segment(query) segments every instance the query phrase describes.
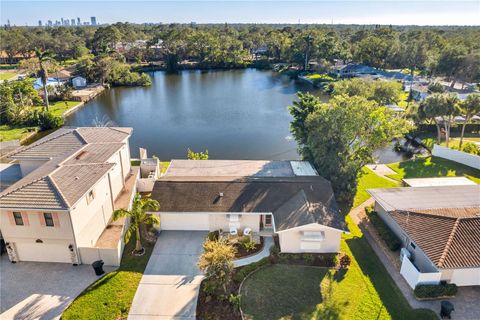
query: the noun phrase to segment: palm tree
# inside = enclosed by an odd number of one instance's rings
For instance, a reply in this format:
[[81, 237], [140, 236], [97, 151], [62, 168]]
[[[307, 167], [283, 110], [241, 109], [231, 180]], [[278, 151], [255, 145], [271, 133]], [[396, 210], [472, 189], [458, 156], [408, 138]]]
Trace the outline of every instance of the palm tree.
[[142, 224], [159, 225], [160, 221], [159, 217], [153, 214], [147, 214], [146, 211], [158, 211], [160, 207], [158, 201], [148, 198], [142, 198], [140, 194], [137, 193], [133, 200], [132, 208], [130, 211], [123, 209], [119, 209], [114, 211], [113, 216], [113, 220], [117, 220], [123, 217], [130, 217], [130, 224], [124, 236], [124, 242], [128, 243], [130, 239], [132, 234], [135, 233], [136, 240], [136, 244], [134, 252], [135, 253], [140, 255], [144, 253], [144, 248], [141, 243], [140, 226]]
[[43, 85], [43, 89], [45, 98], [45, 104], [47, 112], [49, 108], [48, 94], [47, 87], [48, 77], [47, 62], [55, 60], [54, 59], [54, 53], [50, 50], [42, 51], [44, 50], [39, 49], [35, 49], [36, 58], [38, 59], [39, 67], [39, 74]]
[[465, 120], [462, 126], [459, 146], [459, 150], [462, 150], [463, 139], [464, 137], [465, 128], [467, 124], [474, 115], [480, 112], [480, 94], [471, 94], [467, 96], [466, 100], [462, 101], [459, 105], [460, 111], [464, 116]]

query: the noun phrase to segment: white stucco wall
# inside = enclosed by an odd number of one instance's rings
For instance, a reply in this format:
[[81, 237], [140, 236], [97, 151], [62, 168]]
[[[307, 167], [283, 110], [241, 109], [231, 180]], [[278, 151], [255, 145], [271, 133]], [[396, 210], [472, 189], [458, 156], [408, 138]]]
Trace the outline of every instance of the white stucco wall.
[[419, 284], [438, 284], [441, 279], [441, 272], [422, 273], [411, 263], [407, 256], [404, 256], [402, 262], [400, 273], [404, 278], [413, 290]]
[[[162, 230], [198, 230], [213, 231], [221, 229], [227, 232], [230, 228], [230, 222], [228, 217], [226, 216], [233, 213], [211, 212], [196, 212], [192, 213], [170, 212], [153, 213], [160, 217]], [[260, 225], [260, 213], [238, 213], [242, 215], [239, 219], [239, 229], [242, 230], [247, 227], [251, 228], [253, 232], [258, 232]]]
[[[74, 245], [74, 240], [68, 211], [43, 211], [37, 210], [33, 211], [21, 210], [14, 210], [17, 212], [21, 212], [23, 217], [24, 225], [20, 226], [15, 225], [9, 216], [13, 212], [10, 210], [0, 210], [0, 229], [5, 242], [11, 243], [16, 250], [18, 261], [37, 261], [60, 262], [71, 263], [69, 245]], [[55, 215], [54, 220], [55, 226], [49, 227], [42, 225], [43, 217], [43, 212], [49, 212]], [[44, 243], [36, 243], [39, 239]]]
[[110, 193], [109, 182], [106, 174], [93, 188], [96, 197], [89, 204], [87, 201], [87, 195], [83, 196], [80, 201], [76, 204], [74, 209], [72, 209], [71, 214], [73, 224], [77, 243], [77, 246], [94, 246], [98, 238], [110, 220], [113, 210]]
[[[342, 231], [334, 229], [321, 225], [313, 223], [313, 224], [306, 225], [296, 228], [278, 232], [281, 252], [290, 253], [310, 252], [321, 253], [330, 253], [339, 252], [341, 235]], [[323, 231], [325, 234], [325, 239], [321, 241], [319, 249], [311, 250], [305, 250], [301, 248], [302, 239], [304, 231]]]
[[442, 280], [446, 280], [451, 283], [455, 283], [458, 286], [467, 286], [480, 285], [480, 268], [467, 268], [465, 269], [460, 269], [442, 270]]

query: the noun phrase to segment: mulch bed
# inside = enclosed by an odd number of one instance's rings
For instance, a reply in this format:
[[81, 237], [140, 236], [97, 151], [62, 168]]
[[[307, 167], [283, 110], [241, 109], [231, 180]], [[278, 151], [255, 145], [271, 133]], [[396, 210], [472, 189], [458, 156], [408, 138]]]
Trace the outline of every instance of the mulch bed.
[[273, 264], [280, 263], [278, 264], [296, 265], [314, 266], [321, 267], [326, 267], [331, 268], [336, 266], [334, 258], [338, 254], [331, 254], [319, 253], [317, 254], [313, 253], [305, 254], [297, 253], [295, 254], [281, 253], [276, 256], [269, 256], [270, 262]]
[[[204, 291], [205, 280], [201, 284], [196, 311], [196, 315], [197, 319], [221, 320], [242, 320], [241, 315], [239, 310], [228, 301], [228, 299], [224, 300], [219, 300], [212, 296], [207, 295]], [[239, 289], [239, 284], [232, 281], [228, 290], [230, 292], [236, 295]]]
[[248, 256], [253, 255], [259, 252], [263, 249], [264, 243], [264, 239], [265, 238], [261, 237], [261, 242], [255, 246], [255, 249], [248, 251], [239, 243], [235, 243], [234, 246], [236, 250], [235, 258], [242, 258]]

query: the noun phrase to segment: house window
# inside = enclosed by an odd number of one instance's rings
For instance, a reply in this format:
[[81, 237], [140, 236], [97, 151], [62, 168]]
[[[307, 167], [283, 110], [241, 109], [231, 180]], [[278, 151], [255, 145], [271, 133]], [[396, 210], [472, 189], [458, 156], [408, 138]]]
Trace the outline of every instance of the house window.
[[412, 242], [410, 242], [410, 246], [414, 249], [416, 249], [416, 245]]
[[272, 216], [270, 215], [266, 215], [265, 218], [265, 226], [271, 226], [272, 224]]
[[53, 227], [54, 226], [54, 222], [53, 218], [52, 213], [44, 213], [45, 225], [49, 227]]
[[89, 191], [89, 192], [87, 196], [87, 202], [88, 204], [92, 202], [93, 201], [95, 197], [95, 193], [94, 190], [93, 190]]
[[24, 224], [22, 216], [20, 212], [13, 212], [13, 214], [15, 222], [16, 225], [23, 226]]

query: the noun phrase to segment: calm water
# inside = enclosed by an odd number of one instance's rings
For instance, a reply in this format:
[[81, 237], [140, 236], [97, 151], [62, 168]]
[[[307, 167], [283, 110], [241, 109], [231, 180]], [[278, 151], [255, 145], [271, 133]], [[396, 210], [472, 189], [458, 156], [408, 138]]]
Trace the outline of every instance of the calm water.
[[296, 144], [289, 131], [290, 116], [286, 108], [294, 100], [296, 91], [312, 91], [310, 86], [267, 71], [248, 69], [244, 70], [202, 72], [198, 71], [185, 71], [175, 75], [168, 75], [162, 72], [152, 73], [153, 86], [145, 88], [115, 88], [108, 90], [72, 115], [66, 121], [66, 125], [79, 126], [92, 126], [95, 120], [109, 120], [119, 126], [133, 127], [134, 131], [130, 141], [132, 156], [138, 156], [138, 147], [147, 148], [149, 155], [156, 155], [163, 160], [186, 157], [188, 147], [197, 150], [208, 149], [211, 159], [298, 159]]

